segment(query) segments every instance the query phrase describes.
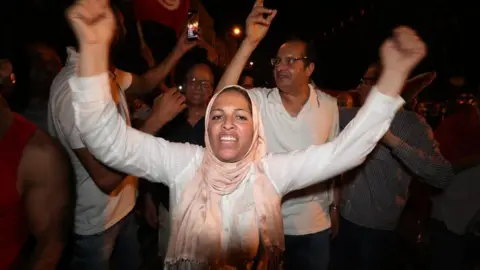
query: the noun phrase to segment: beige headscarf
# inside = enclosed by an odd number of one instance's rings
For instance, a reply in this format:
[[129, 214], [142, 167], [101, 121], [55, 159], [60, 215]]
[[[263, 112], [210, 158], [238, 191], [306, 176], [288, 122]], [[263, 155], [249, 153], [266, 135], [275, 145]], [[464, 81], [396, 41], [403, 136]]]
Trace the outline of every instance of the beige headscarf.
[[[253, 140], [249, 150], [243, 159], [234, 163], [225, 163], [216, 158], [212, 150], [207, 131], [205, 137], [206, 148], [201, 165], [191, 182], [187, 183], [179, 203], [173, 211], [172, 226], [172, 232], [166, 258], [166, 268], [171, 269], [204, 269], [209, 267], [215, 269], [228, 263], [228, 258], [234, 254], [242, 240], [240, 235], [232, 234], [226, 253], [222, 253], [221, 246], [222, 222], [220, 205], [222, 196], [232, 194], [253, 169], [256, 180], [253, 185], [253, 191], [256, 213], [264, 256], [262, 269], [279, 269], [280, 257], [284, 249], [283, 224], [280, 205], [281, 197], [276, 191], [269, 179], [265, 175], [261, 160], [266, 155], [266, 147], [262, 123], [256, 106], [252, 103], [252, 116], [254, 128]], [[228, 86], [213, 96], [207, 108], [205, 119], [205, 126], [208, 127], [212, 106], [215, 100], [222, 92], [235, 87], [241, 91], [247, 91], [239, 86]]]

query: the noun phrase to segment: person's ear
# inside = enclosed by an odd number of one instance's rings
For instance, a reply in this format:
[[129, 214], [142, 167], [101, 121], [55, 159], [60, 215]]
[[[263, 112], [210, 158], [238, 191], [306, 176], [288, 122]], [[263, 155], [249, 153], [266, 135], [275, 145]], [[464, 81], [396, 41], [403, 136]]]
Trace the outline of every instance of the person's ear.
[[312, 62], [308, 64], [305, 69], [308, 76], [310, 77], [312, 75], [315, 68], [315, 64]]

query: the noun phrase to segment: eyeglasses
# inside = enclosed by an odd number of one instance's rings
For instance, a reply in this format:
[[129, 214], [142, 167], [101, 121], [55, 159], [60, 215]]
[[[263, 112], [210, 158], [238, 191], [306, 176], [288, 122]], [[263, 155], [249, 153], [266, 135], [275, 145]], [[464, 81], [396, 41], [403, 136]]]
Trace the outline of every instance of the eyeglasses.
[[286, 65], [291, 66], [297, 61], [301, 60], [304, 61], [308, 59], [307, 57], [284, 57], [286, 58], [274, 57], [276, 58], [272, 58], [271, 61], [272, 66], [276, 67], [277, 66], [281, 64], [283, 60], [286, 64]]
[[187, 84], [192, 87], [197, 87], [203, 90], [209, 90], [212, 88], [213, 88], [212, 82], [211, 82], [207, 80], [199, 80], [195, 78], [191, 78], [187, 80]]

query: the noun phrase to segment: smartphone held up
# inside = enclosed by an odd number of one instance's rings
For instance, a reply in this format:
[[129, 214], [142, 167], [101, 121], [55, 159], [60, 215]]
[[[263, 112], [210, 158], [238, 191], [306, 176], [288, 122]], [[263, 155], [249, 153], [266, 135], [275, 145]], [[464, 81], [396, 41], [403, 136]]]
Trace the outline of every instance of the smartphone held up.
[[187, 38], [189, 41], [198, 40], [199, 36], [199, 16], [197, 11], [189, 11], [188, 15], [187, 30]]

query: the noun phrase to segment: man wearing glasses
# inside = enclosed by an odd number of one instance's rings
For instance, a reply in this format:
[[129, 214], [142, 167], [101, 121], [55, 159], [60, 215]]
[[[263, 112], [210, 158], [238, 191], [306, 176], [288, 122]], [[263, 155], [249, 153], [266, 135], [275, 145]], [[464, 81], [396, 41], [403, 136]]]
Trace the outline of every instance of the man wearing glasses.
[[[249, 90], [250, 97], [254, 100], [261, 113], [264, 126], [268, 152], [284, 152], [304, 149], [312, 145], [319, 145], [333, 139], [338, 134], [338, 108], [336, 99], [322, 92], [308, 83], [315, 67], [315, 52], [312, 45], [300, 40], [289, 40], [278, 49], [277, 56], [271, 60], [275, 82], [277, 87], [272, 89], [256, 88]], [[288, 195], [283, 199], [282, 209], [285, 238], [285, 269], [323, 270], [328, 269], [329, 259], [330, 240], [331, 226], [331, 218], [336, 218], [338, 215], [331, 183], [322, 183]], [[241, 73], [251, 54], [266, 33], [276, 11], [264, 9], [260, 0], [256, 4], [247, 20], [246, 27], [246, 37], [220, 81], [217, 90], [227, 85], [237, 83]]]

